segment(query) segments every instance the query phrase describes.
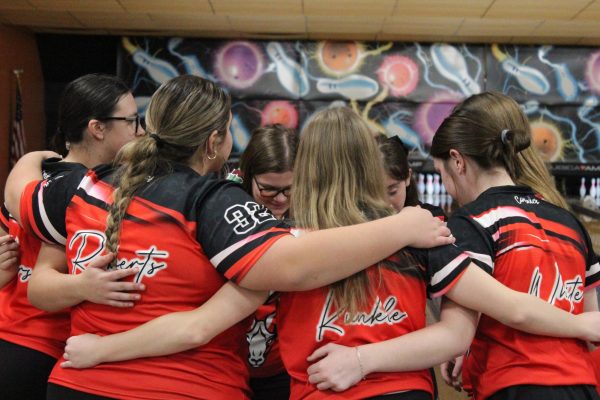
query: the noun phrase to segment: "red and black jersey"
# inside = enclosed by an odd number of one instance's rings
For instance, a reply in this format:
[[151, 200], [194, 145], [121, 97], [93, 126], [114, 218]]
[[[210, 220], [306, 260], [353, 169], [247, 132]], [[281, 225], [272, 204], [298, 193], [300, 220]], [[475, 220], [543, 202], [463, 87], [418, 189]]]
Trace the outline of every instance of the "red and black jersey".
[[429, 250], [410, 249], [410, 258], [395, 255], [387, 259], [384, 264], [401, 264], [408, 260], [416, 265], [413, 270], [401, 272], [386, 266], [379, 267], [373, 266], [366, 270], [373, 289], [368, 306], [353, 315], [336, 309], [329, 287], [301, 292], [281, 293], [278, 314], [278, 321], [281, 355], [285, 366], [291, 376], [291, 399], [360, 399], [395, 392], [411, 390], [421, 390], [434, 393], [430, 370], [407, 372], [370, 374], [356, 385], [341, 393], [330, 391], [321, 391], [308, 382], [307, 369], [309, 365], [306, 358], [318, 348], [329, 343], [334, 343], [347, 346], [355, 346], [382, 341], [415, 331], [425, 327], [425, 307], [427, 294], [433, 297], [440, 296], [453, 286], [470, 262], [469, 257], [455, 246], [445, 246]]
[[58, 244], [64, 246], [66, 238], [65, 220], [66, 206], [76, 191], [78, 186], [88, 169], [83, 164], [66, 162], [58, 158], [45, 160], [42, 164], [43, 180], [29, 183], [26, 187], [21, 197], [21, 221], [24, 229], [33, 232], [39, 239], [52, 244]]
[[[41, 243], [34, 233], [37, 229], [31, 229], [39, 224], [34, 221], [43, 221], [42, 215], [46, 215], [43, 199], [38, 196], [40, 188], [44, 186], [52, 185], [56, 182], [64, 183], [63, 177], [77, 170], [82, 171], [87, 170], [81, 164], [65, 163], [57, 159], [51, 159], [43, 162], [42, 167], [44, 182], [31, 182], [21, 197], [20, 206], [23, 229], [13, 218], [7, 218], [8, 212], [3, 208], [2, 216], [3, 224], [7, 225], [9, 233], [18, 239], [20, 250], [20, 263], [16, 277], [0, 290], [0, 338], [13, 343], [45, 353], [55, 358], [59, 358], [64, 352], [64, 343], [68, 336], [70, 327], [69, 320], [69, 310], [63, 310], [55, 312], [47, 312], [34, 307], [29, 303], [27, 295], [28, 283], [37, 259]], [[38, 232], [47, 232], [47, 230], [37, 228]], [[73, 190], [77, 187], [75, 183]], [[62, 213], [64, 220], [64, 209]]]
[[[247, 361], [250, 372], [250, 376], [260, 378], [274, 376], [285, 370], [280, 354], [277, 327], [277, 323], [276, 304], [278, 300], [278, 295], [270, 297], [269, 301], [259, 308], [255, 314], [249, 327], [247, 334]], [[447, 218], [445, 213], [442, 208], [426, 203], [419, 203], [419, 206], [430, 211], [433, 216], [445, 221]]]
[[[505, 285], [515, 290], [537, 296], [562, 309], [575, 314], [583, 312], [583, 292], [600, 284], [600, 268], [587, 233], [576, 218], [567, 211], [545, 201], [527, 187], [505, 186], [488, 189], [473, 202], [457, 210], [448, 221], [448, 225], [457, 238], [457, 244], [468, 253], [474, 263]], [[521, 384], [544, 385], [575, 385], [596, 383], [585, 342], [573, 339], [561, 339], [528, 334], [508, 327], [483, 314], [480, 320], [477, 332], [466, 361], [465, 373], [469, 375], [476, 399], [484, 399], [502, 388]]]
[[14, 278], [0, 289], [0, 339], [44, 353], [57, 359], [63, 353], [65, 341], [69, 332], [69, 311], [47, 312], [39, 309], [31, 305], [28, 300], [27, 293], [28, 283], [35, 265], [40, 247], [40, 241], [30, 233], [21, 228], [17, 221], [10, 216], [8, 220], [3, 217], [2, 222], [8, 232], [18, 241], [20, 254], [18, 270]]
[[[209, 299], [228, 280], [239, 282], [268, 248], [280, 238], [289, 233], [289, 229], [273, 217], [268, 210], [257, 204], [235, 183], [200, 176], [187, 166], [176, 164], [169, 175], [148, 178], [128, 207], [122, 224], [117, 259], [114, 268], [123, 269], [138, 267], [140, 272], [128, 279], [145, 284], [146, 290], [132, 309], [121, 309], [85, 302], [73, 307], [71, 317], [73, 335], [88, 332], [103, 336], [131, 329], [164, 314], [195, 309]], [[246, 398], [248, 371], [241, 356], [247, 319], [227, 330], [202, 347], [167, 356], [138, 359], [116, 363], [106, 363], [90, 369], [78, 370], [55, 367], [48, 381], [70, 388], [103, 396], [134, 399], [169, 399], [200, 398], [221, 399]], [[85, 176], [67, 208], [66, 219], [66, 247], [69, 272], [76, 275], [84, 270], [91, 259], [105, 248], [105, 233], [108, 206], [112, 200], [113, 172], [110, 167], [102, 166], [92, 170]]]

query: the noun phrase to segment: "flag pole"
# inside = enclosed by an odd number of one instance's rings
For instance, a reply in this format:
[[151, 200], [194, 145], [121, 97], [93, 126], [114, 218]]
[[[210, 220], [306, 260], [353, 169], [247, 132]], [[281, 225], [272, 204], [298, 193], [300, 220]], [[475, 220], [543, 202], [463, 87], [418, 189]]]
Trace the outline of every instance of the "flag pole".
[[20, 78], [24, 71], [23, 69], [14, 69], [13, 72], [16, 78], [17, 84], [19, 87], [19, 88], [21, 87], [21, 83]]
[[22, 104], [22, 90], [20, 77], [24, 73], [23, 69], [14, 69], [13, 73], [16, 79], [16, 98], [13, 123], [11, 133], [9, 140], [9, 146], [10, 150], [9, 163], [10, 169], [17, 162], [19, 158], [25, 154], [26, 148], [26, 141], [23, 123]]

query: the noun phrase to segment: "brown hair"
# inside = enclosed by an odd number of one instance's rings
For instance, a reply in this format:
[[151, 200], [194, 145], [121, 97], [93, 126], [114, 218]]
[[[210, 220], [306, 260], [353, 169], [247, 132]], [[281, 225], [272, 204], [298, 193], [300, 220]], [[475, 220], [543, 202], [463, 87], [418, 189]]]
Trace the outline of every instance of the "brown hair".
[[[398, 181], [404, 181], [409, 177], [410, 167], [408, 161], [408, 152], [405, 146], [399, 138], [395, 136], [389, 138], [383, 135], [378, 135], [376, 139], [383, 158], [384, 167], [387, 175]], [[418, 193], [414, 176], [410, 179], [410, 184], [406, 189], [406, 195], [405, 206], [415, 206], [419, 204]]]
[[515, 183], [527, 185], [553, 204], [566, 208], [566, 203], [556, 188], [552, 178], [536, 150], [531, 148], [531, 131], [529, 122], [519, 106], [512, 98], [498, 92], [486, 92], [469, 97], [459, 104], [443, 122], [434, 136], [430, 152], [432, 157], [447, 160], [451, 149], [454, 149], [473, 160], [484, 170], [499, 166], [505, 168]]
[[257, 128], [253, 131], [249, 142], [240, 160], [240, 170], [242, 171], [244, 179], [242, 185], [247, 192], [252, 194], [252, 181], [255, 176], [267, 173], [280, 173], [293, 171], [297, 148], [298, 139], [294, 130], [279, 124], [275, 124]]
[[116, 174], [113, 201], [109, 209], [106, 232], [108, 250], [117, 253], [121, 224], [127, 208], [138, 189], [142, 187], [149, 177], [156, 177], [157, 173], [168, 171], [171, 164], [175, 162], [189, 162], [198, 157], [205, 157], [208, 138], [216, 130], [221, 138], [225, 137], [230, 114], [230, 96], [213, 82], [195, 76], [183, 75], [162, 84], [152, 97], [146, 115], [147, 130], [149, 134], [124, 146], [117, 155], [116, 163], [122, 164]]

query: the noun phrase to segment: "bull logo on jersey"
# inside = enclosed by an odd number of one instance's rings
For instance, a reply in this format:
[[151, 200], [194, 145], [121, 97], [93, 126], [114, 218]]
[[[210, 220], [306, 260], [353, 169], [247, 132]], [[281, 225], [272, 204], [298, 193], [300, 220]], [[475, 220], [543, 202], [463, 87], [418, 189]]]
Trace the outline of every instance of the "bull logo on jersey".
[[374, 303], [369, 312], [358, 312], [354, 314], [347, 312], [336, 310], [333, 303], [333, 292], [330, 290], [326, 299], [325, 304], [322, 310], [318, 326], [316, 332], [316, 341], [319, 342], [323, 339], [326, 332], [329, 331], [341, 336], [345, 334], [344, 328], [335, 322], [341, 318], [344, 325], [360, 325], [370, 327], [383, 324], [391, 325], [398, 324], [408, 317], [408, 314], [396, 308], [398, 301], [397, 297], [392, 295], [382, 302], [378, 296], [374, 299]]
[[[72, 274], [78, 274], [84, 271], [95, 257], [101, 255], [105, 247], [106, 242], [106, 238], [103, 232], [91, 230], [83, 230], [75, 232], [68, 245], [68, 249], [71, 250], [76, 246], [75, 255], [71, 258], [72, 266]], [[154, 277], [159, 271], [167, 268], [167, 263], [159, 260], [169, 258], [169, 252], [158, 250], [154, 245], [149, 248], [134, 251], [137, 257], [131, 258], [117, 258], [116, 263], [108, 269], [128, 269], [138, 267], [139, 271], [132, 280], [136, 283], [140, 283], [144, 277]]]
[[253, 229], [258, 225], [270, 220], [276, 220], [276, 219], [267, 208], [254, 202], [247, 202], [244, 204], [239, 204], [229, 207], [225, 212], [224, 217], [227, 222], [234, 225], [234, 232], [239, 235], [247, 233]]
[[271, 349], [276, 336], [273, 323], [275, 312], [267, 316], [264, 320], [254, 319], [250, 330], [245, 334], [249, 345], [248, 363], [253, 367], [259, 367], [263, 365]]

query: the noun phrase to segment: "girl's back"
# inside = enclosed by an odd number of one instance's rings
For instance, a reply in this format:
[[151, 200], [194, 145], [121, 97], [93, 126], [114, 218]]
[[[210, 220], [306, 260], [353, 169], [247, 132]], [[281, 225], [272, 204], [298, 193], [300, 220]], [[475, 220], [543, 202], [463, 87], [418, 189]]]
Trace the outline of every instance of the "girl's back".
[[[568, 212], [543, 200], [529, 188], [522, 186], [502, 186], [488, 189], [474, 201], [457, 210], [449, 220], [449, 226], [457, 235], [457, 244], [468, 252], [473, 261], [503, 284], [515, 290], [535, 295], [558, 307], [575, 314], [583, 313], [583, 291], [600, 283], [600, 271], [589, 237], [578, 221]], [[480, 320], [478, 330], [466, 363], [466, 371], [473, 383], [477, 398], [484, 398], [505, 387], [523, 384], [556, 385], [596, 384], [585, 343], [574, 339], [562, 339], [528, 334], [508, 327], [484, 314]]]
[[[276, 228], [278, 222], [265, 211], [264, 216], [273, 220], [271, 231], [253, 236], [252, 219], [262, 214], [244, 208], [256, 206], [239, 186], [209, 177], [201, 177], [187, 166], [173, 164], [174, 172], [170, 175], [151, 178], [140, 188], [128, 207], [122, 225], [115, 269], [140, 268], [132, 279], [146, 286], [141, 298], [132, 309], [117, 309], [92, 303], [84, 303], [72, 309], [72, 335], [92, 332], [103, 336], [131, 329], [164, 314], [194, 309], [209, 299], [227, 280], [239, 280], [251, 264], [244, 261], [237, 250], [242, 249], [245, 257], [263, 251], [273, 237], [285, 231]], [[138, 359], [124, 362], [102, 364], [90, 369], [80, 370], [54, 368], [50, 382], [102, 395], [132, 398], [213, 398], [217, 392], [224, 398], [240, 398], [246, 390], [247, 370], [240, 355], [245, 325], [239, 322], [203, 347], [167, 356]], [[109, 167], [99, 167], [89, 172], [82, 182], [67, 211], [67, 256], [70, 274], [80, 273], [94, 256], [100, 253], [104, 246], [108, 204], [111, 200], [113, 172]], [[85, 388], [80, 386], [85, 374]]]

